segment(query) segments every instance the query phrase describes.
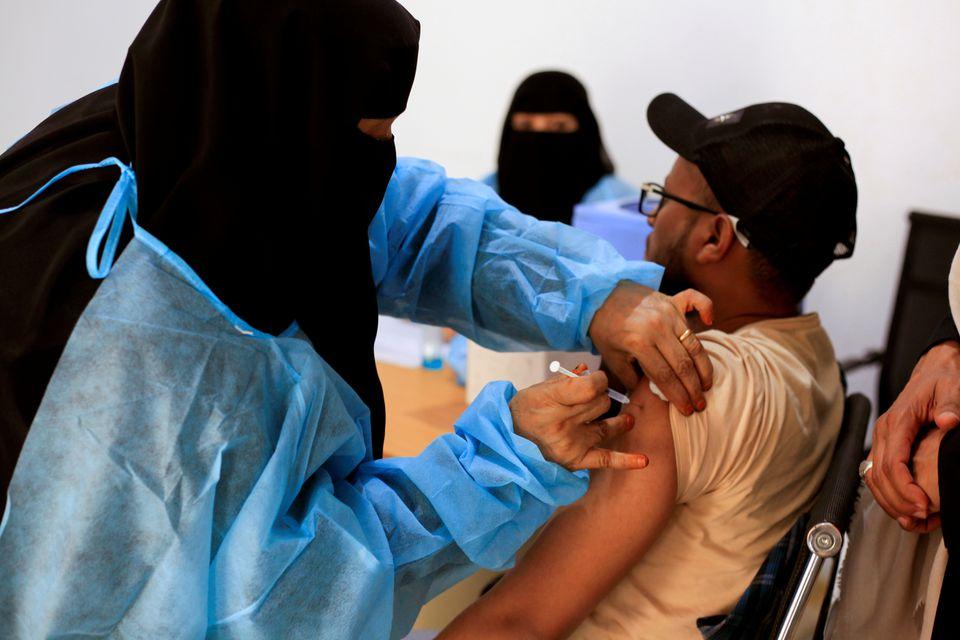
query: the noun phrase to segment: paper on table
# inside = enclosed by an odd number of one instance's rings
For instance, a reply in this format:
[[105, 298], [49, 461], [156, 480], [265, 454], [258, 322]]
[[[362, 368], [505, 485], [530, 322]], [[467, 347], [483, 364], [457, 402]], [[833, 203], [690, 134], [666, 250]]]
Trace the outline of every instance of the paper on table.
[[374, 347], [376, 360], [382, 362], [405, 367], [415, 368], [421, 366], [422, 360], [423, 326], [409, 321], [381, 315], [379, 319], [378, 331]]

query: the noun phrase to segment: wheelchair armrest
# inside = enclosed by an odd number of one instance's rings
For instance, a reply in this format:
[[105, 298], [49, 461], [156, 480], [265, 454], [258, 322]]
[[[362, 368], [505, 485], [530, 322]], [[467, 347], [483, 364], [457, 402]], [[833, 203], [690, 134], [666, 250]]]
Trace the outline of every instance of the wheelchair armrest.
[[810, 512], [810, 530], [821, 524], [831, 524], [843, 533], [847, 530], [852, 514], [852, 507], [859, 489], [858, 467], [863, 455], [863, 444], [871, 411], [870, 401], [861, 394], [852, 394], [846, 401], [844, 421], [847, 428], [841, 432], [840, 439], [837, 443], [829, 469], [818, 497]]

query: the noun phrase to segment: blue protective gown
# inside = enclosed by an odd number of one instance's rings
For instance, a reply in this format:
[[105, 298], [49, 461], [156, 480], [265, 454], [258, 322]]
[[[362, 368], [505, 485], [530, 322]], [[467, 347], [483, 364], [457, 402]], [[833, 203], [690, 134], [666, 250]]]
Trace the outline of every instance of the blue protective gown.
[[[573, 501], [585, 491], [586, 478], [544, 460], [536, 446], [514, 433], [508, 403], [516, 391], [507, 383], [490, 384], [455, 424], [456, 433], [437, 438], [418, 458], [371, 460], [369, 410], [294, 326], [279, 337], [262, 333], [233, 314], [179, 257], [141, 227], [111, 270], [112, 257], [127, 210], [135, 218], [136, 184], [126, 166], [92, 238], [87, 268], [107, 277], [78, 322], [52, 378], [17, 463], [0, 529], [0, 633], [3, 637], [244, 638], [397, 638], [407, 634], [422, 603], [479, 567], [505, 568], [519, 547], [558, 505]], [[526, 345], [531, 348], [590, 349], [587, 331], [592, 315], [620, 278], [656, 287], [662, 271], [656, 265], [626, 262], [607, 243], [563, 225], [539, 222], [508, 207], [489, 188], [472, 181], [447, 179], [441, 167], [423, 160], [400, 160], [369, 234], [381, 311], [418, 321], [446, 324], [488, 346]], [[323, 296], [323, 278], [335, 277], [335, 266], [302, 295]], [[335, 300], [329, 300], [330, 313], [350, 313]]]
[[[600, 179], [584, 196], [581, 203], [600, 202], [638, 196], [640, 192], [629, 184], [612, 174], [608, 174]], [[458, 383], [463, 386], [466, 382], [467, 360], [467, 340], [462, 334], [456, 334], [450, 342], [447, 357], [447, 364], [455, 373]], [[496, 191], [498, 190], [498, 173], [494, 172], [485, 177], [482, 182]], [[516, 350], [514, 349], [506, 349], [501, 347], [501, 350]]]

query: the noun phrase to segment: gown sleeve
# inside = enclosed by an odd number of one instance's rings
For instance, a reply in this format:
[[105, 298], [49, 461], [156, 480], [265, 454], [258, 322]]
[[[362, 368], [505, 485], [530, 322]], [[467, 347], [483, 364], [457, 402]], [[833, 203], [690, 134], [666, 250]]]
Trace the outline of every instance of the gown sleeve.
[[59, 362], [17, 464], [0, 528], [0, 615], [9, 637], [267, 638], [402, 638], [410, 628], [422, 603], [479, 567], [502, 568], [556, 507], [577, 500], [587, 489], [587, 476], [546, 461], [533, 443], [515, 433], [509, 403], [516, 391], [509, 383], [490, 384], [455, 423], [455, 432], [439, 437], [417, 458], [372, 460], [368, 407], [300, 334], [277, 338], [256, 331], [224, 307], [182, 261], [160, 245], [134, 240], [84, 312]]
[[404, 158], [399, 161], [382, 203], [369, 228], [371, 257], [381, 313], [429, 324], [448, 326], [486, 347], [503, 350], [593, 350], [588, 331], [593, 316], [619, 281], [630, 280], [657, 289], [663, 272], [657, 264], [625, 260], [609, 243], [583, 231], [559, 223], [543, 222], [518, 212], [484, 184], [472, 180], [448, 178], [441, 166], [425, 160]]
[[585, 493], [588, 482], [586, 472], [573, 473], [556, 464], [546, 461], [533, 443], [515, 434], [508, 404], [516, 391], [509, 383], [499, 382], [488, 385], [455, 424], [455, 432], [437, 438], [418, 457], [384, 459], [363, 463], [351, 481], [366, 506], [355, 513], [367, 512], [372, 522], [384, 530], [394, 569], [394, 612], [391, 638], [401, 638], [410, 630], [422, 605], [444, 590], [481, 568], [501, 570], [511, 567], [514, 555], [558, 507], [574, 501]]

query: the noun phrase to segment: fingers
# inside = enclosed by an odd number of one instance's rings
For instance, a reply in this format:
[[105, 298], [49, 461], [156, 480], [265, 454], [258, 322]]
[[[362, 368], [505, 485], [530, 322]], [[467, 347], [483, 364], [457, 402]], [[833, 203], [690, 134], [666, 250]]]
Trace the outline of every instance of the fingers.
[[875, 500], [882, 509], [892, 518], [896, 519], [900, 516], [889, 505], [883, 495], [878, 490], [874, 478], [874, 470], [876, 467], [876, 456], [877, 442], [875, 436], [874, 446], [871, 450], [867, 458], [869, 460], [874, 460], [874, 467], [868, 469], [863, 478], [864, 481], [873, 495]]
[[586, 453], [575, 468], [580, 469], [609, 469], [632, 470], [645, 468], [649, 462], [647, 456], [640, 454], [625, 453], [602, 448], [593, 448]]
[[[865, 479], [878, 504], [907, 531], [928, 531], [940, 525], [936, 514], [930, 515], [932, 500], [919, 484], [911, 466], [914, 462], [914, 445], [922, 428], [932, 421], [941, 429], [951, 429], [960, 426], [960, 385], [950, 373], [955, 370], [957, 355], [952, 347], [935, 347], [922, 358], [915, 368], [907, 385], [887, 412], [877, 420], [874, 436], [874, 446], [871, 454], [874, 464]], [[919, 474], [924, 482], [924, 458], [920, 458]]]
[[900, 409], [892, 409], [877, 421], [873, 454], [874, 466], [869, 474], [872, 478], [872, 484], [868, 484], [882, 507], [894, 518], [901, 517], [926, 518], [930, 500], [916, 482], [909, 467], [913, 444], [920, 429], [920, 424], [912, 412], [906, 412]]
[[632, 415], [625, 413], [621, 413], [620, 415], [589, 425], [593, 428], [597, 438], [597, 443], [608, 441], [631, 430], [633, 428], [635, 421]]
[[890, 504], [887, 500], [884, 493], [879, 491], [873, 477], [874, 469], [869, 470], [864, 479], [868, 487], [871, 491], [877, 503], [884, 511], [888, 516], [894, 519], [899, 523], [901, 527], [908, 531], [913, 531], [917, 519], [912, 516], [904, 515]]
[[712, 302], [700, 293], [692, 290], [688, 290], [670, 299], [678, 313], [671, 319], [672, 329], [664, 331], [655, 339], [656, 351], [645, 355], [651, 362], [641, 361], [645, 371], [670, 401], [685, 415], [689, 415], [695, 410], [702, 410], [707, 406], [703, 392], [712, 386], [713, 368], [708, 355], [697, 336], [689, 331], [686, 323], [681, 315], [693, 308], [703, 307], [706, 319], [712, 321]]
[[[684, 400], [686, 404], [676, 404], [686, 416], [690, 414], [695, 410], [701, 410], [708, 405], [703, 398], [703, 387], [700, 381], [700, 375], [690, 355], [681, 343], [675, 339], [665, 339], [659, 346], [660, 353], [666, 361], [670, 368], [669, 372], [665, 370], [661, 372], [666, 379], [662, 385], [657, 379], [653, 379], [669, 399], [670, 395], [664, 387], [676, 389], [676, 394]], [[686, 339], [692, 341], [692, 336]]]
[[[707, 296], [693, 289], [689, 289], [673, 297], [672, 301], [680, 313], [684, 315], [694, 310], [698, 312], [702, 321], [707, 325], [713, 325], [713, 303]], [[712, 387], [713, 375], [713, 368], [708, 355], [696, 334], [691, 334], [682, 341], [684, 347], [693, 359], [699, 375], [702, 388], [706, 391]], [[685, 323], [683, 327], [677, 335], [683, 335], [687, 327]]]
[[671, 300], [679, 312], [683, 315], [696, 311], [704, 323], [709, 326], [713, 324], [713, 304], [711, 299], [705, 295], [693, 289], [688, 289], [678, 294], [672, 296]]
[[[604, 396], [607, 388], [607, 375], [601, 371], [574, 378], [563, 376], [555, 378], [556, 382], [553, 391], [553, 398], [559, 404], [571, 407], [586, 404], [600, 396]], [[578, 366], [581, 371], [586, 369]]]
[[933, 386], [933, 396], [932, 401], [933, 409], [928, 419], [934, 422], [941, 429], [948, 430], [960, 426], [960, 383], [956, 375], [949, 375], [947, 371], [937, 370], [938, 375]]
[[921, 533], [929, 533], [935, 530], [941, 526], [941, 518], [940, 514], [933, 514], [925, 520], [917, 522], [914, 530]]
[[696, 368], [703, 391], [709, 390], [712, 386], [713, 380], [713, 366], [708, 354], [696, 334], [690, 334], [682, 343], [692, 359]]
[[[918, 485], [910, 484], [906, 498], [894, 491], [886, 477], [878, 473], [878, 467], [875, 462], [874, 467], [867, 472], [864, 479], [879, 506], [892, 518], [897, 520], [905, 530], [912, 531], [915, 525], [915, 521], [927, 517], [929, 499]], [[897, 473], [901, 475], [905, 472], [909, 477], [909, 470], [904, 466], [902, 470]]]
[[929, 533], [935, 530], [941, 526], [941, 519], [939, 514], [933, 514], [925, 519], [920, 519], [908, 517], [900, 517], [896, 519], [899, 525], [905, 530], [912, 533]]
[[[598, 371], [575, 378], [564, 376], [558, 376], [551, 381], [550, 390], [553, 402], [558, 406], [558, 420], [569, 421], [578, 424], [588, 423], [604, 413], [609, 409], [611, 402], [606, 392], [607, 388], [607, 377], [605, 373]], [[573, 373], [581, 373], [586, 370], [586, 365], [581, 364], [574, 369]]]
[[591, 422], [608, 411], [611, 404], [611, 400], [605, 392], [588, 402], [575, 408], [574, 414], [570, 416], [569, 420], [579, 425], [585, 424]]
[[657, 386], [671, 404], [675, 405], [683, 415], [688, 416], [694, 412], [694, 406], [689, 393], [674, 371], [671, 365], [658, 350], [655, 358], [648, 355], [647, 360], [642, 362], [643, 368], [647, 375]]
[[[928, 499], [920, 487], [913, 483], [908, 467], [902, 463], [895, 463], [889, 466], [886, 473], [881, 473], [876, 461], [874, 466], [866, 475], [865, 479], [877, 502], [889, 516], [895, 519], [904, 518], [926, 518]], [[895, 482], [900, 483], [895, 489]]]
[[903, 463], [895, 463], [892, 468], [886, 483], [888, 491], [887, 495], [891, 497], [891, 505], [903, 513], [907, 513], [916, 518], [923, 519], [928, 518], [929, 504], [929, 499], [921, 488], [915, 481], [908, 465]]
[[[591, 447], [577, 464], [576, 468], [585, 469], [643, 469], [650, 463], [646, 455], [616, 451], [599, 447]], [[598, 443], [612, 439], [632, 429], [635, 420], [630, 414], [622, 414], [618, 416], [588, 425], [588, 433], [592, 432], [594, 440]]]

